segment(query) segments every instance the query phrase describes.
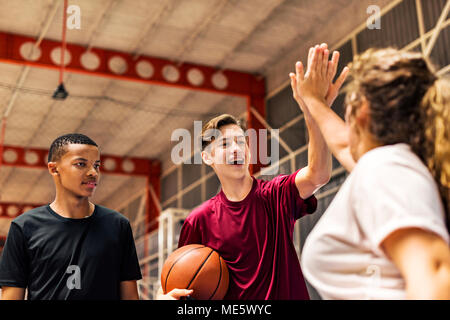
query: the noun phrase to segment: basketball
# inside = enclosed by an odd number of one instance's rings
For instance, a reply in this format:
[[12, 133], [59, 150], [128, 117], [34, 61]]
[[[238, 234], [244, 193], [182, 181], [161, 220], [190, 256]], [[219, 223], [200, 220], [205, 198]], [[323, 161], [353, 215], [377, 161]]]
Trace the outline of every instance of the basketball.
[[163, 266], [161, 274], [161, 285], [165, 295], [175, 288], [182, 289], [193, 289], [192, 298], [198, 300], [222, 300], [228, 290], [229, 278], [228, 269], [224, 259], [214, 250], [201, 244], [193, 244], [181, 247], [174, 251], [166, 260]]

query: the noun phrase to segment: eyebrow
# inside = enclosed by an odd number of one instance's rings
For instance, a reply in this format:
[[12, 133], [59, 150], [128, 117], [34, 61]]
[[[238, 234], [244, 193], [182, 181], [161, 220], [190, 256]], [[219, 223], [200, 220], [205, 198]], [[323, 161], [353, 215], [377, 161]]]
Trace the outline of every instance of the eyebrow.
[[231, 140], [235, 138], [240, 139], [245, 139], [245, 136], [244, 135], [240, 135], [238, 136], [226, 137], [222, 137], [219, 139], [217, 140], [220, 142], [224, 140]]
[[[75, 159], [74, 160], [74, 161], [81, 160], [82, 161], [86, 161], [87, 163], [88, 160], [84, 158], [80, 157]], [[101, 160], [97, 160], [94, 162], [101, 162]]]

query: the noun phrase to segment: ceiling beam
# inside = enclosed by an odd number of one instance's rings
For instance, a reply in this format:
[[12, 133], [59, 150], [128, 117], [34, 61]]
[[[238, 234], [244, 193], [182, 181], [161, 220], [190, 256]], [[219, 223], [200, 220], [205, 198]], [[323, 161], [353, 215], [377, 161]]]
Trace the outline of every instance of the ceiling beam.
[[[229, 70], [222, 71], [216, 68], [202, 65], [186, 63], [178, 66], [173, 61], [149, 56], [141, 56], [138, 60], [133, 59], [133, 55], [128, 53], [92, 47], [88, 53], [97, 57], [98, 65], [96, 69], [88, 69], [82, 62], [82, 57], [86, 50], [84, 46], [76, 44], [67, 44], [66, 50], [70, 53], [71, 59], [64, 69], [68, 72], [87, 74], [115, 79], [134, 81], [156, 85], [169, 86], [198, 91], [212, 92], [245, 97], [265, 95], [264, 78], [248, 73]], [[40, 45], [40, 56], [35, 60], [26, 59], [21, 53], [22, 46], [28, 42], [34, 43], [36, 39], [12, 33], [0, 32], [0, 62], [31, 66], [40, 68], [59, 69], [58, 61], [54, 62], [51, 57], [51, 52], [62, 44], [58, 41], [43, 39]], [[117, 61], [122, 67], [114, 72], [110, 67]], [[138, 70], [139, 66], [145, 66], [147, 73]], [[194, 74], [198, 82], [194, 82], [190, 76]]]
[[18, 216], [24, 212], [32, 209], [38, 207], [45, 205], [46, 204], [26, 203], [22, 203], [4, 202], [0, 202], [0, 218], [10, 218], [8, 219], [14, 218]]
[[[133, 157], [128, 158], [112, 155], [101, 155], [101, 171], [105, 174], [114, 174], [130, 176], [142, 176], [146, 177], [153, 174], [156, 168], [159, 168], [160, 165], [158, 160]], [[25, 148], [17, 146], [11, 146], [5, 145], [3, 149], [3, 166], [8, 166], [43, 169], [47, 169], [47, 160], [48, 150], [46, 149], [32, 148]]]

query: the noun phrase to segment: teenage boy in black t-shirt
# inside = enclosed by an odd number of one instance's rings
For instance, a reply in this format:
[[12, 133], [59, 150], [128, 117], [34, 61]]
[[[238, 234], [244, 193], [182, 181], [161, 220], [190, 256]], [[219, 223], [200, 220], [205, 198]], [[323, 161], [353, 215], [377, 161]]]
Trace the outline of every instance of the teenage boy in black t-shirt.
[[89, 201], [99, 181], [100, 154], [97, 144], [86, 136], [79, 134], [68, 134], [58, 138], [52, 143], [48, 158], [48, 168], [56, 187], [56, 198], [51, 204], [37, 208], [24, 213], [12, 221], [0, 263], [0, 285], [2, 289], [2, 299], [24, 299], [26, 288], [29, 300], [54, 300], [89, 299], [104, 300], [139, 299], [136, 281], [142, 278], [136, 252], [130, 223], [122, 214], [98, 205], [94, 205]]

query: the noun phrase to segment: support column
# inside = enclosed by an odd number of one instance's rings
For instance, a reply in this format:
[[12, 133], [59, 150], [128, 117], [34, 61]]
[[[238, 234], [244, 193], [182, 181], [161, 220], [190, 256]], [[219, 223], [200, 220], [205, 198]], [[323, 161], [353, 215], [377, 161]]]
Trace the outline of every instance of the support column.
[[266, 115], [265, 98], [265, 79], [263, 78], [252, 80], [251, 93], [247, 99], [247, 125], [248, 129], [254, 129], [256, 132], [256, 141], [250, 140], [250, 147], [253, 152], [252, 157], [252, 161], [250, 167], [250, 173], [253, 175], [260, 171], [264, 166], [261, 162], [260, 155], [267, 155], [267, 141], [261, 141], [260, 132], [261, 129], [266, 129], [263, 123], [261, 123], [255, 115], [251, 112], [251, 108], [253, 108], [265, 119]]

